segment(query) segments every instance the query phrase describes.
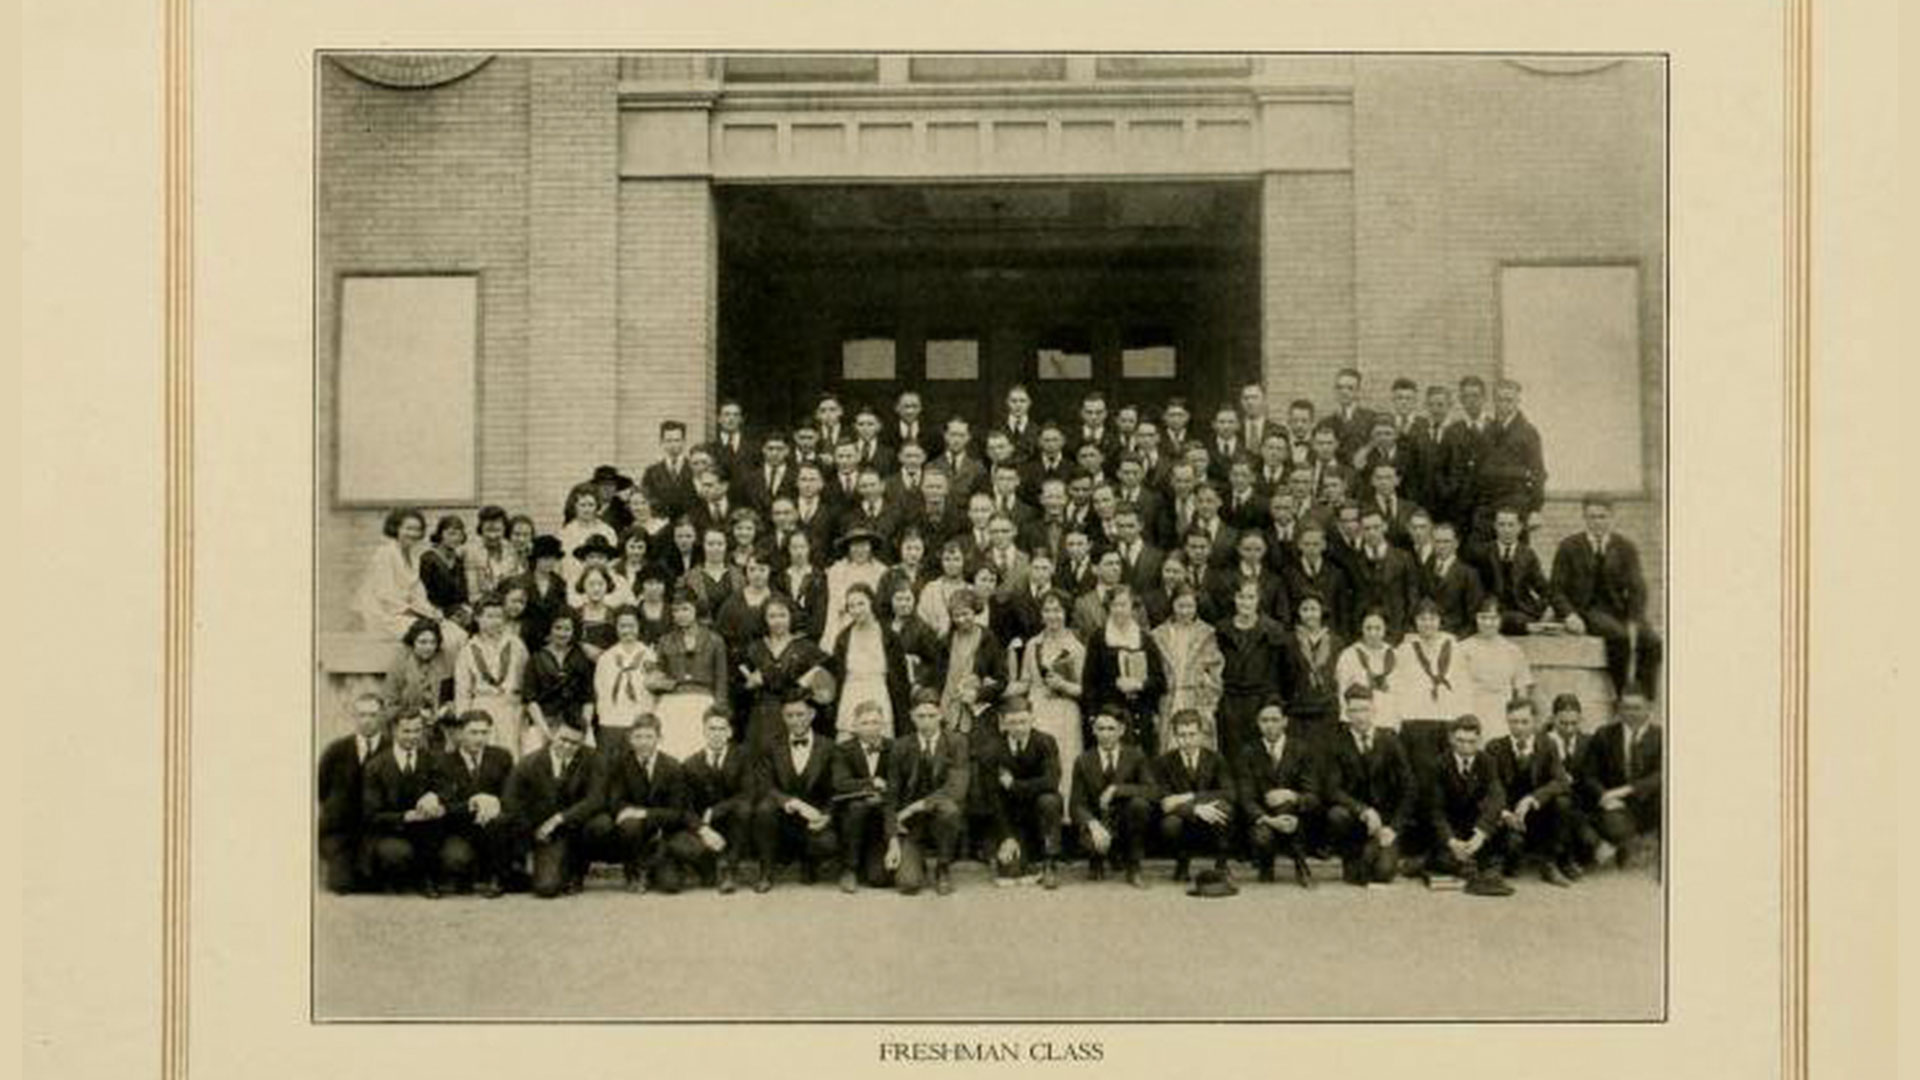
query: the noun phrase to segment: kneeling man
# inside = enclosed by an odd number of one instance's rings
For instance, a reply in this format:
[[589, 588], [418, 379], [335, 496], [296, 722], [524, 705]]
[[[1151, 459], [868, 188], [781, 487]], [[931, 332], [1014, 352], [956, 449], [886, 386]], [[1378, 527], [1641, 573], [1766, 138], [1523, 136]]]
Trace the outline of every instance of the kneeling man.
[[1365, 685], [1352, 685], [1343, 693], [1348, 733], [1331, 743], [1324, 765], [1328, 835], [1341, 861], [1343, 879], [1351, 884], [1389, 883], [1396, 877], [1414, 815], [1416, 792], [1411, 766], [1395, 732], [1373, 727], [1374, 692]]
[[892, 742], [884, 732], [885, 716], [877, 701], [864, 701], [855, 706], [852, 726], [854, 737], [835, 746], [832, 767], [833, 798], [839, 815], [840, 848], [843, 859], [839, 883], [842, 892], [855, 893], [862, 881], [875, 887], [890, 883], [883, 864], [887, 837], [883, 824]]
[[1170, 722], [1177, 746], [1157, 759], [1153, 770], [1159, 781], [1160, 832], [1175, 857], [1174, 881], [1188, 880], [1190, 858], [1196, 854], [1214, 859], [1215, 870], [1227, 870], [1228, 849], [1234, 817], [1235, 785], [1222, 755], [1204, 746], [1201, 715], [1191, 708], [1177, 712]]
[[1103, 880], [1108, 862], [1112, 857], [1122, 860], [1128, 884], [1140, 889], [1147, 886], [1141, 871], [1146, 835], [1158, 789], [1156, 779], [1144, 753], [1132, 742], [1121, 742], [1128, 722], [1117, 704], [1098, 714], [1092, 723], [1096, 743], [1075, 761], [1070, 789], [1071, 817], [1089, 854], [1088, 880]]
[[614, 849], [621, 863], [627, 891], [640, 893], [651, 884], [667, 895], [679, 892], [695, 870], [704, 848], [692, 827], [684, 770], [676, 760], [659, 750], [660, 722], [656, 714], [644, 713], [637, 716], [628, 731], [629, 746], [606, 764], [605, 812], [611, 817]]
[[1480, 748], [1481, 725], [1477, 717], [1467, 713], [1450, 722], [1448, 753], [1433, 769], [1430, 797], [1434, 850], [1429, 864], [1433, 869], [1466, 879], [1466, 891], [1473, 895], [1506, 896], [1514, 892], [1499, 873], [1501, 814], [1506, 807], [1505, 794], [1492, 762]]
[[1276, 698], [1263, 705], [1256, 718], [1260, 738], [1242, 747], [1239, 789], [1243, 812], [1250, 823], [1250, 844], [1260, 882], [1273, 882], [1276, 852], [1283, 849], [1291, 861], [1296, 882], [1306, 889], [1314, 884], [1306, 859], [1309, 828], [1317, 827], [1322, 808], [1320, 766], [1306, 736], [1287, 734], [1288, 718], [1280, 701]]
[[895, 742], [883, 815], [888, 842], [884, 863], [905, 895], [917, 894], [925, 881], [925, 852], [930, 848], [934, 851], [933, 885], [940, 896], [954, 891], [949, 871], [959, 840], [972, 767], [964, 734], [943, 730], [940, 691], [923, 687], [913, 694], [911, 712], [914, 733]]
[[1060, 766], [1058, 744], [1050, 734], [1034, 730], [1031, 706], [1023, 694], [1006, 697], [1001, 706], [1000, 736], [988, 741], [979, 755], [980, 782], [985, 789], [996, 862], [1001, 867], [1018, 866], [1037, 855], [1042, 859], [1041, 884], [1046, 889], [1056, 889], [1063, 805], [1059, 793]]
[[439, 797], [446, 811], [439, 854], [441, 878], [463, 888], [472, 885], [483, 897], [499, 897], [511, 850], [510, 824], [503, 811], [505, 787], [514, 763], [508, 750], [492, 744], [493, 718], [488, 712], [476, 709], [461, 715], [456, 735], [456, 746], [443, 757], [439, 766]]

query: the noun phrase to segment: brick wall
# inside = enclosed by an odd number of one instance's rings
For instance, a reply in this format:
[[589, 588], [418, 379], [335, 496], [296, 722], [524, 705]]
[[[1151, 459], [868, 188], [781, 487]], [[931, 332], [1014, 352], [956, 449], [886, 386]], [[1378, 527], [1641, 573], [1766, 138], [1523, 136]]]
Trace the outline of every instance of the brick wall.
[[[1403, 373], [1423, 383], [1472, 373], [1493, 379], [1499, 367], [1497, 269], [1501, 262], [1634, 258], [1642, 266], [1642, 341], [1646, 498], [1616, 502], [1617, 528], [1641, 547], [1655, 612], [1664, 610], [1664, 236], [1664, 72], [1658, 64], [1632, 61], [1595, 74], [1539, 75], [1498, 59], [1362, 57], [1354, 61], [1354, 227], [1357, 366], [1367, 377], [1369, 396], [1383, 401], [1392, 378]], [[1559, 538], [1579, 527], [1578, 500], [1555, 499], [1536, 547], [1547, 560]], [[1316, 401], [1330, 398], [1330, 377], [1311, 385]], [[1550, 386], [1529, 386], [1529, 397], [1553, 392]]]
[[318, 218], [315, 285], [316, 399], [316, 618], [320, 630], [351, 628], [349, 605], [369, 553], [379, 539], [380, 510], [337, 511], [332, 504], [335, 287], [340, 273], [478, 271], [481, 283], [480, 448], [479, 477], [481, 500], [519, 507], [528, 497], [526, 411], [528, 339], [528, 61], [502, 55], [468, 78], [436, 89], [403, 91], [368, 85], [323, 60], [319, 65]]
[[1274, 406], [1283, 410], [1285, 401], [1304, 396], [1317, 402], [1325, 398], [1337, 370], [1354, 362], [1356, 289], [1354, 176], [1347, 173], [1284, 173], [1265, 176], [1262, 195], [1262, 260], [1261, 273], [1263, 378]]
[[703, 180], [625, 180], [619, 186], [618, 345], [618, 462], [631, 473], [658, 458], [658, 423], [669, 418], [684, 420], [696, 440], [709, 430], [714, 404], [715, 360], [716, 261], [713, 195]]
[[616, 60], [611, 57], [544, 57], [530, 71], [529, 183], [528, 187], [529, 339], [525, 406], [527, 479], [536, 519], [545, 527], [557, 527], [566, 490], [614, 457], [616, 421], [616, 312], [618, 213]]

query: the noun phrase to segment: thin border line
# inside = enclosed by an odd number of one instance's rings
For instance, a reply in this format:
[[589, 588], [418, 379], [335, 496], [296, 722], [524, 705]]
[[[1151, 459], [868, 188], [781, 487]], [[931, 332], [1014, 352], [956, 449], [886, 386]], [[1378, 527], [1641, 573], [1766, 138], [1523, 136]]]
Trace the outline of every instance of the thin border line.
[[191, 0], [165, 0], [164, 114], [164, 278], [163, 361], [166, 384], [163, 421], [166, 479], [164, 590], [163, 752], [162, 929], [161, 1076], [167, 1080], [185, 1080], [189, 1070], [190, 1000], [190, 803], [193, 456], [191, 160]]
[[[1661, 988], [1659, 1016], [1653, 1018], [1449, 1017], [1386, 1016], [1382, 1017], [1049, 1018], [893, 1017], [672, 1017], [320, 1017], [317, 1011], [317, 880], [310, 874], [308, 909], [308, 1023], [317, 1026], [370, 1025], [483, 1025], [500, 1027], [593, 1025], [670, 1026], [785, 1025], [855, 1026], [893, 1023], [956, 1026], [1009, 1026], [1037, 1023], [1127, 1026], [1172, 1024], [1262, 1026], [1313, 1025], [1407, 1025], [1664, 1026], [1672, 1021], [1672, 843], [1670, 837], [1661, 844]], [[1453, 58], [1502, 58], [1516, 56], [1617, 57], [1660, 60], [1663, 71], [1662, 299], [1661, 350], [1662, 368], [1661, 482], [1657, 495], [1663, 518], [1663, 564], [1671, 581], [1673, 504], [1671, 500], [1672, 152], [1672, 53], [1663, 51], [1616, 53], [1384, 49], [1380, 50], [1254, 51], [1250, 56], [1437, 56]], [[311, 191], [314, 199], [309, 230], [314, 247], [308, 285], [317, 302], [320, 236], [321, 71], [329, 55], [340, 52], [429, 53], [472, 50], [314, 48], [309, 53], [313, 66]], [[714, 54], [717, 49], [686, 48], [641, 50], [540, 48], [495, 50], [495, 55], [621, 57], [632, 54]], [[1166, 50], [1116, 54], [1093, 50], [1057, 50], [1068, 55], [1204, 55], [1209, 53]], [[319, 387], [320, 327], [312, 327], [312, 386]], [[311, 554], [309, 586], [317, 603], [320, 567], [317, 544]], [[318, 431], [309, 459], [311, 489], [318, 495]], [[320, 629], [317, 614], [309, 630], [310, 660], [317, 665]], [[1666, 621], [1671, 626], [1674, 598], [1671, 583], [1663, 590]], [[318, 685], [309, 688], [310, 715], [318, 716]], [[317, 727], [309, 736], [309, 755], [318, 754], [320, 739]], [[810, 54], [816, 50], [763, 49], [743, 52]], [[977, 50], [951, 55], [1004, 55], [1001, 50]], [[900, 182], [940, 183], [940, 177], [912, 177]], [[1212, 180], [1237, 184], [1243, 177], [1207, 177]], [[1149, 176], [1138, 182], [1164, 181], [1173, 178]], [[878, 50], [873, 55], [899, 54], [902, 50]], [[967, 177], [953, 182], [970, 183], [987, 178]], [[310, 833], [318, 810], [309, 809]], [[335, 277], [353, 272], [334, 268]], [[701, 176], [718, 187], [718, 178]], [[1654, 498], [1651, 488], [1640, 497]], [[808, 183], [798, 177], [784, 182]], [[319, 529], [316, 507], [313, 528]]]
[[1807, 772], [1809, 691], [1810, 494], [1812, 79], [1812, 0], [1789, 0], [1786, 6], [1784, 131], [1786, 206], [1784, 298], [1784, 446], [1781, 749], [1782, 815], [1782, 1075], [1789, 1080], [1801, 1080], [1810, 1074], [1808, 929], [1809, 925]]

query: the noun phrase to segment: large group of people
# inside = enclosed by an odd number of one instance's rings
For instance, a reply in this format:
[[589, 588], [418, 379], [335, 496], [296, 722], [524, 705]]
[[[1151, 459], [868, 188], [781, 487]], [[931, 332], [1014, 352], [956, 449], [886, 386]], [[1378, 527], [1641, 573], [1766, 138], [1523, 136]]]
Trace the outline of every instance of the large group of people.
[[[1300, 398], [1275, 416], [1259, 383], [1201, 423], [1177, 397], [1150, 411], [1088, 393], [1071, 423], [1039, 419], [1019, 386], [984, 432], [957, 415], [936, 426], [909, 390], [883, 411], [824, 396], [800, 426], [752, 432], [738, 403], [722, 402], [710, 440], [694, 445], [680, 421], [660, 425], [661, 456], [634, 479], [606, 465], [566, 493], [557, 531], [493, 505], [473, 517], [393, 510], [354, 601], [365, 628], [396, 643], [383, 687], [353, 700], [354, 732], [327, 746], [320, 761], [320, 848], [329, 889], [577, 892], [594, 862], [619, 864], [629, 890], [772, 888], [783, 866], [840, 884], [951, 892], [953, 861], [978, 856], [1000, 875], [1056, 888], [1067, 856], [1141, 886], [1149, 849], [1217, 881], [1244, 859], [1268, 882], [1284, 857], [1300, 885], [1314, 884], [1308, 858], [1337, 855], [1348, 883], [1424, 872], [1497, 896], [1524, 865], [1562, 886], [1594, 866], [1634, 860], [1660, 827], [1660, 728], [1649, 721], [1661, 657], [1637, 552], [1596, 496], [1545, 566], [1530, 544], [1544, 502], [1545, 460], [1516, 383], [1431, 385], [1395, 380], [1388, 410], [1364, 407], [1360, 373], [1340, 371], [1328, 411]], [[1540, 710], [1520, 635], [1586, 633], [1603, 640], [1618, 716], [1590, 732], [1572, 694]]]

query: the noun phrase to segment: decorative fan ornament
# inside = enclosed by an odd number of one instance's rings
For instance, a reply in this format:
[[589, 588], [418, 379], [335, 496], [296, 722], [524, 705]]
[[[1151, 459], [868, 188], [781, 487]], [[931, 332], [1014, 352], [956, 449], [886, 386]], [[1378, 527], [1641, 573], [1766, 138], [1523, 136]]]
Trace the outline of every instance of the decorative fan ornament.
[[1545, 75], [1583, 75], [1596, 73], [1610, 69], [1624, 63], [1624, 57], [1565, 56], [1505, 57], [1507, 63], [1522, 70]]
[[466, 53], [434, 52], [416, 53], [373, 53], [330, 54], [329, 59], [345, 71], [368, 83], [396, 89], [423, 89], [448, 84], [476, 72], [493, 58], [492, 53]]

